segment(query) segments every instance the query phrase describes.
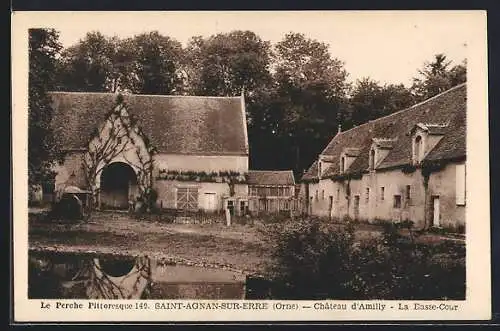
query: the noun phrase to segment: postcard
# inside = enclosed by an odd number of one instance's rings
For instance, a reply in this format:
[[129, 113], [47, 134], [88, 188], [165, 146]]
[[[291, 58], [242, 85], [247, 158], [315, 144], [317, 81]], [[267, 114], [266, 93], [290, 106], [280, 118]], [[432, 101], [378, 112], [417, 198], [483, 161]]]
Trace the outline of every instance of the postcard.
[[17, 12], [12, 13], [13, 131], [13, 322], [160, 322], [319, 321], [486, 320], [491, 318], [489, 178], [486, 11], [359, 11]]

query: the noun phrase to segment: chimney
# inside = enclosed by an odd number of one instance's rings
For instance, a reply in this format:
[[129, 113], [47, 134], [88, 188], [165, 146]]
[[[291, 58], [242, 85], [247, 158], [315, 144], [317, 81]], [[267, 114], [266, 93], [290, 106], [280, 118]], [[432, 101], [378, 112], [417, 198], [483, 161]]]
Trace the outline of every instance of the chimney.
[[338, 133], [337, 134], [341, 133], [342, 129], [341, 124], [338, 124]]

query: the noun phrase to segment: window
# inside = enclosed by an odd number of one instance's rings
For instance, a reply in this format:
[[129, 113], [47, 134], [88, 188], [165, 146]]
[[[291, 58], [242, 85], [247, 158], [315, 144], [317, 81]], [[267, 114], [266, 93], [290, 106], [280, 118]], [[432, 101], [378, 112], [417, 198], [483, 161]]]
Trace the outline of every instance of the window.
[[366, 194], [365, 199], [367, 203], [369, 201], [370, 189], [368, 188], [366, 188]]
[[337, 188], [336, 202], [337, 201], [338, 202], [340, 198], [340, 188]]
[[456, 205], [465, 205], [466, 201], [466, 171], [465, 164], [456, 165]]
[[177, 208], [179, 209], [192, 210], [197, 210], [198, 208], [198, 188], [196, 187], [181, 187], [177, 188], [177, 193], [176, 197], [177, 201]]
[[315, 200], [318, 201], [319, 200], [318, 195], [318, 190], [316, 190], [315, 193]]
[[384, 201], [385, 199], [385, 187], [382, 186], [380, 190], [380, 195], [381, 201]]
[[411, 198], [411, 187], [410, 185], [406, 185], [406, 197], [405, 195], [406, 200], [410, 200]]
[[325, 198], [325, 193], [323, 189], [322, 191], [322, 200], [326, 199]]
[[394, 195], [394, 200], [393, 207], [396, 208], [401, 208], [401, 195]]
[[322, 173], [322, 163], [320, 160], [318, 163], [318, 176], [320, 177]]
[[345, 170], [345, 157], [343, 156], [342, 155], [340, 167], [340, 171], [342, 174]]
[[371, 149], [370, 153], [369, 162], [369, 166], [370, 170], [373, 170], [375, 167], [375, 150], [373, 149]]
[[421, 160], [423, 150], [422, 149], [422, 140], [421, 136], [417, 136], [415, 139], [415, 153], [414, 158], [416, 162], [420, 162]]
[[240, 214], [242, 215], [246, 214], [246, 205], [245, 201], [240, 201]]

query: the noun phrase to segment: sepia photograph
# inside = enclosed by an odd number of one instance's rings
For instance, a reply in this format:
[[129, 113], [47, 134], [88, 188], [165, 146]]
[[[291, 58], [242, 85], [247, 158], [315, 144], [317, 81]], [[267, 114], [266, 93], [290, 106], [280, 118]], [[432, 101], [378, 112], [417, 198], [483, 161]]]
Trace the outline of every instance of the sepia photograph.
[[[482, 133], [486, 145], [470, 144], [470, 93], [485, 86], [470, 79], [470, 63], [479, 63], [471, 55], [470, 12], [339, 12], [156, 12], [142, 18], [141, 13], [60, 13], [59, 18], [31, 25], [24, 33], [27, 50], [26, 168], [27, 262], [16, 260], [15, 264], [27, 263], [27, 299], [86, 299], [97, 308], [105, 300], [169, 300], [162, 309], [183, 300], [345, 300], [372, 300], [370, 310], [381, 300], [433, 300], [466, 302], [469, 298], [469, 229], [479, 222], [489, 226], [488, 210], [469, 219], [470, 192], [471, 174], [479, 172], [470, 166], [471, 147], [487, 151], [487, 131]], [[488, 108], [471, 109], [483, 120]], [[490, 199], [486, 185], [482, 199]], [[323, 303], [320, 309], [335, 309]]]

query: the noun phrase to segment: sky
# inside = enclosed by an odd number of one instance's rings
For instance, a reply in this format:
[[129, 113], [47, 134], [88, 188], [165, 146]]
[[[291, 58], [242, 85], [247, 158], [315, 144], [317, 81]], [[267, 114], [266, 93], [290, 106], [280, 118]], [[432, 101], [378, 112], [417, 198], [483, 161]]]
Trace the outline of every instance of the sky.
[[467, 46], [470, 35], [467, 22], [475, 12], [471, 11], [393, 11], [389, 12], [379, 11], [337, 11], [269, 12], [120, 12], [64, 13], [55, 19], [45, 20], [44, 27], [52, 27], [60, 31], [60, 40], [65, 48], [74, 44], [91, 31], [99, 31], [107, 36], [130, 37], [140, 33], [154, 31], [172, 37], [185, 45], [189, 38], [196, 35], [206, 36], [237, 30], [251, 30], [264, 39], [276, 44], [287, 32], [298, 32], [329, 45], [331, 55], [344, 62], [345, 68], [349, 74], [348, 80], [353, 82], [364, 77], [369, 77], [381, 83], [402, 83], [409, 87], [418, 69], [422, 67], [425, 61], [430, 61], [436, 53], [444, 53], [453, 64], [460, 64], [467, 56]]

